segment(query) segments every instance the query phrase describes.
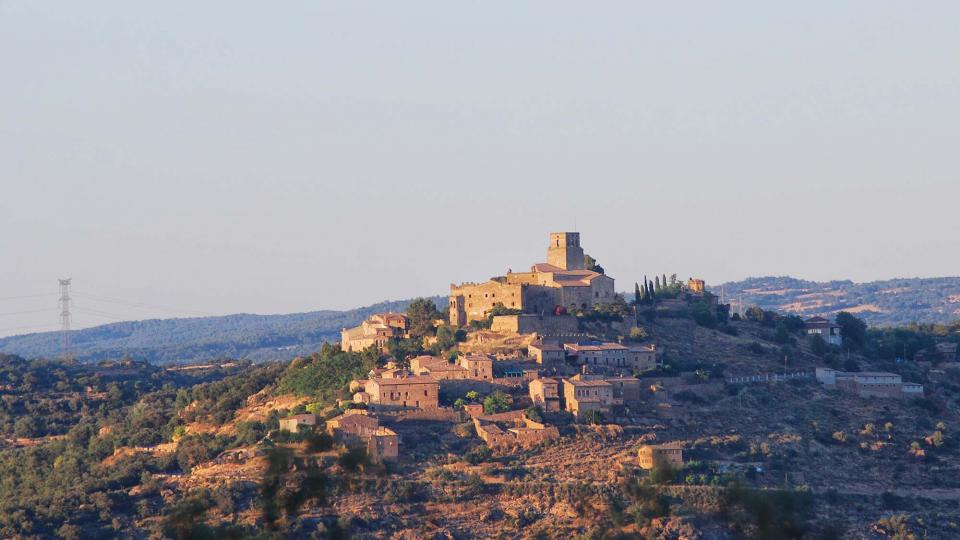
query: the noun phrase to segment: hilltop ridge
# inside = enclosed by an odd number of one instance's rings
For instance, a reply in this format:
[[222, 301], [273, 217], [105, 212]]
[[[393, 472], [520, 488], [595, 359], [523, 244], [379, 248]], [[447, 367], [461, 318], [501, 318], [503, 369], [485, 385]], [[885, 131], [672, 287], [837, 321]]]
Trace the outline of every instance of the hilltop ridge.
[[829, 315], [842, 311], [854, 312], [872, 326], [893, 326], [914, 323], [946, 323], [960, 318], [960, 277], [912, 278], [901, 278], [861, 283], [845, 280], [819, 282], [799, 279], [787, 276], [750, 277], [740, 281], [713, 286], [712, 290], [718, 293], [722, 289], [728, 301], [732, 301], [735, 311], [737, 302], [741, 297], [744, 305], [803, 316]]
[[[86, 361], [121, 358], [125, 356], [157, 364], [200, 362], [227, 357], [254, 360], [286, 360], [318, 350], [324, 341], [339, 341], [341, 328], [357, 325], [372, 313], [384, 311], [403, 311], [411, 300], [383, 302], [350, 310], [324, 310], [300, 313], [272, 315], [240, 314], [210, 317], [163, 319], [119, 322], [73, 331], [73, 358]], [[0, 352], [18, 355], [27, 358], [60, 356], [60, 332], [44, 332], [0, 338]], [[445, 298], [436, 297], [436, 302], [445, 304]]]

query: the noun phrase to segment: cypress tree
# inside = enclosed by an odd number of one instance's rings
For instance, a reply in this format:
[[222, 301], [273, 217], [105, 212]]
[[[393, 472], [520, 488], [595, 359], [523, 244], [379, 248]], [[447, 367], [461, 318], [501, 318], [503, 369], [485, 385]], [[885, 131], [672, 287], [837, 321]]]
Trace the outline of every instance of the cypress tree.
[[668, 283], [666, 274], [664, 272], [662, 282], [662, 286], [665, 290], [668, 286]]
[[642, 296], [641, 291], [639, 284], [635, 282], [635, 296], [634, 301], [635, 305], [639, 305], [640, 304], [642, 300]]
[[655, 276], [655, 286], [654, 291], [658, 294], [661, 290], [661, 285], [659, 276]]

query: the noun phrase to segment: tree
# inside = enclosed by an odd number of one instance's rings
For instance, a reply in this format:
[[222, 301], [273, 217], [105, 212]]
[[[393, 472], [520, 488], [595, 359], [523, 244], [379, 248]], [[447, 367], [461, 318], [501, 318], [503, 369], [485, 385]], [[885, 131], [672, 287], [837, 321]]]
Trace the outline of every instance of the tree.
[[408, 306], [406, 313], [408, 320], [409, 334], [414, 338], [420, 338], [433, 333], [433, 321], [443, 316], [437, 309], [435, 303], [431, 300], [423, 298], [415, 298]]
[[819, 334], [813, 334], [810, 338], [811, 351], [814, 355], [822, 357], [827, 351], [827, 345], [823, 337]]
[[595, 409], [592, 409], [585, 412], [582, 416], [583, 421], [588, 424], [601, 424], [603, 420], [603, 416], [601, 412]]
[[629, 340], [639, 342], [646, 340], [645, 339], [649, 336], [645, 328], [637, 326], [631, 329], [629, 333]]
[[511, 399], [506, 393], [498, 390], [487, 396], [483, 401], [483, 409], [485, 414], [493, 414], [503, 412], [509, 410]]
[[639, 305], [643, 299], [639, 283], [635, 283], [635, 288], [634, 305]]
[[849, 312], [841, 311], [836, 315], [836, 324], [840, 327], [843, 340], [853, 348], [859, 349], [865, 345], [867, 336], [867, 327], [866, 323]]
[[657, 293], [661, 292], [662, 287], [661, 286], [660, 278], [659, 276], [655, 276], [655, 284], [654, 291]]
[[588, 270], [590, 270], [601, 274], [605, 273], [603, 267], [599, 265], [595, 259], [588, 254], [584, 254], [584, 267]]
[[438, 354], [442, 352], [453, 348], [457, 342], [455, 331], [449, 325], [445, 325], [438, 328], [436, 333], [437, 341], [434, 347], [434, 352]]

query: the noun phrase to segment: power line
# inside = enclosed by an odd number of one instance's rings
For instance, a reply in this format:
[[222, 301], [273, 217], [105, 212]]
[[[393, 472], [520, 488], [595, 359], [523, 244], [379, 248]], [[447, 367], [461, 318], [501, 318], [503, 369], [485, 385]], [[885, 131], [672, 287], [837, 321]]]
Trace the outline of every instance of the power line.
[[132, 302], [114, 298], [98, 295], [80, 292], [74, 292], [75, 296], [92, 300], [105, 302], [132, 307], [144, 309], [148, 309], [173, 313], [197, 316], [215, 316], [213, 313], [179, 309], [170, 307], [140, 302]]
[[14, 327], [0, 328], [0, 332], [10, 331], [14, 330], [31, 329], [54, 329], [58, 327], [57, 325], [32, 325], [30, 326], [22, 326]]
[[113, 319], [119, 321], [123, 321], [130, 320], [130, 317], [128, 316], [105, 312], [98, 310], [86, 308], [75, 308], [75, 311], [86, 314], [97, 316], [99, 317]]
[[44, 308], [46, 309], [33, 310], [29, 310], [16, 312], [0, 313], [0, 316], [4, 316], [19, 315], [35, 313], [47, 312], [54, 311], [56, 308]]
[[55, 296], [58, 293], [45, 293], [41, 294], [36, 294], [28, 295], [14, 296], [0, 297], [0, 301], [14, 300], [35, 298]]

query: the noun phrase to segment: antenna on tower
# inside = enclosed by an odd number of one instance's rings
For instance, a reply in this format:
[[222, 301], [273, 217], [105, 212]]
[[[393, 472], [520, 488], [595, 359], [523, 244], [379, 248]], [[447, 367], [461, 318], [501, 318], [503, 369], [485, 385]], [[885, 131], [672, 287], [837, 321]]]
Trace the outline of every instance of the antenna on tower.
[[61, 345], [63, 357], [65, 358], [69, 357], [71, 344], [70, 326], [71, 322], [70, 301], [71, 303], [70, 290], [71, 282], [72, 278], [59, 279], [60, 294], [59, 301], [61, 329]]

